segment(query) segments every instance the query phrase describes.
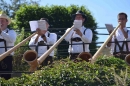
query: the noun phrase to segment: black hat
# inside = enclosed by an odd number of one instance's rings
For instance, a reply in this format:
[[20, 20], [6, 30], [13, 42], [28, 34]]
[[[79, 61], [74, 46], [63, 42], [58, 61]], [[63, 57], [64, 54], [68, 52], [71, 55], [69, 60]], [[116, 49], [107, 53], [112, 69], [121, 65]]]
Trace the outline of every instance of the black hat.
[[79, 10], [74, 14], [72, 14], [72, 19], [74, 20], [76, 15], [78, 14], [82, 15], [83, 19], [84, 17], [85, 19], [84, 23], [87, 19], [87, 16], [80, 10]]

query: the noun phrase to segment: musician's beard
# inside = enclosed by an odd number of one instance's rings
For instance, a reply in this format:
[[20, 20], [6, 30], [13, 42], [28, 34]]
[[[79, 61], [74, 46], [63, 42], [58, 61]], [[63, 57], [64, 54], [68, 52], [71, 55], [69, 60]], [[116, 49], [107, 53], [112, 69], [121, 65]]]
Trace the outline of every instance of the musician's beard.
[[7, 65], [2, 61], [1, 60], [0, 64], [2, 68], [2, 69], [6, 69], [7, 67]]

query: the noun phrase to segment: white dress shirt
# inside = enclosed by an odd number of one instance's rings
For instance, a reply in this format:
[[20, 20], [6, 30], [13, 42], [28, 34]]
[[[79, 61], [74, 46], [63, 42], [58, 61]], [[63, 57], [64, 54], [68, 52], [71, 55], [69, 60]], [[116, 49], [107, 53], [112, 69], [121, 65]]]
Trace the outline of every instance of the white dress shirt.
[[[77, 34], [75, 32], [73, 29], [69, 32], [65, 38], [65, 40], [69, 42], [69, 44], [71, 44], [71, 38], [75, 38], [78, 37], [82, 39], [80, 40], [83, 40], [78, 42], [72, 41], [72, 44], [76, 44], [78, 45], [72, 45], [72, 48], [71, 45], [69, 45], [69, 47], [68, 52], [71, 53], [79, 53], [83, 52], [83, 44], [78, 44], [79, 43], [84, 43], [82, 42], [87, 43], [91, 43], [93, 35], [92, 31], [88, 28], [85, 28], [83, 25], [80, 29], [81, 33], [82, 33], [82, 37], [81, 37]], [[85, 44], [85, 52], [90, 52], [89, 48], [89, 44]], [[85, 31], [85, 35], [83, 34], [85, 29], [88, 29]], [[69, 29], [69, 28], [68, 27], [68, 29]]]
[[[0, 35], [0, 39], [4, 39], [6, 42], [6, 46], [9, 47], [10, 46], [14, 46], [14, 44], [16, 40], [17, 35], [15, 31], [14, 30], [10, 30], [8, 28], [4, 30], [3, 30]], [[0, 48], [0, 54], [4, 53], [5, 52], [5, 48]], [[0, 42], [0, 47], [5, 47], [4, 42]], [[10, 48], [7, 48], [8, 51]], [[13, 55], [13, 51], [11, 54]]]
[[[48, 30], [45, 34], [47, 42], [45, 42], [43, 38], [41, 38], [41, 35], [38, 39], [38, 41], [36, 44], [34, 44], [35, 42], [35, 40], [38, 34], [37, 34], [31, 38], [30, 43], [29, 41], [29, 45], [31, 49], [37, 51], [35, 49], [37, 48], [35, 46], [33, 47], [30, 45], [37, 45], [39, 44], [37, 43], [41, 41], [44, 41], [45, 44], [48, 45], [54, 45], [52, 44], [56, 43], [57, 39], [57, 35], [54, 33], [50, 33], [50, 34], [49, 38], [48, 35], [49, 31]], [[39, 57], [44, 54], [47, 50], [47, 46], [39, 46], [38, 49], [38, 57]], [[54, 49], [50, 54], [49, 56], [54, 56]], [[52, 46], [50, 46], [50, 47], [51, 47]]]
[[[126, 40], [120, 28], [116, 31], [115, 35], [116, 33], [116, 37], [118, 41], [130, 41], [130, 31], [128, 29], [128, 38]], [[115, 46], [115, 43], [111, 43], [111, 47], [110, 45], [111, 49], [111, 54], [113, 54]], [[118, 45], [116, 45], [117, 47], [116, 48], [116, 52], [120, 52]], [[128, 48], [130, 51], [130, 42], [128, 42]], [[126, 51], [126, 45], [124, 45], [123, 51]], [[112, 42], [115, 42], [114, 38], [115, 36], [112, 37]], [[119, 42], [119, 45], [122, 46], [123, 42]], [[127, 32], [127, 28], [126, 27], [124, 28], [125, 32]]]

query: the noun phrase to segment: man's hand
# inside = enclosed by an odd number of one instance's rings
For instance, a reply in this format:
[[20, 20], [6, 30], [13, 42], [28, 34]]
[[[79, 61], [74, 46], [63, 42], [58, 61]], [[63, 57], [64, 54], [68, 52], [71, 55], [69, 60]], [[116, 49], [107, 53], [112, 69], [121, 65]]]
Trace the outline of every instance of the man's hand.
[[78, 29], [73, 30], [77, 33], [75, 34], [77, 34], [82, 37], [82, 34], [80, 30]]
[[40, 36], [46, 33], [46, 30], [42, 30], [38, 28], [36, 30], [38, 35], [40, 35]]

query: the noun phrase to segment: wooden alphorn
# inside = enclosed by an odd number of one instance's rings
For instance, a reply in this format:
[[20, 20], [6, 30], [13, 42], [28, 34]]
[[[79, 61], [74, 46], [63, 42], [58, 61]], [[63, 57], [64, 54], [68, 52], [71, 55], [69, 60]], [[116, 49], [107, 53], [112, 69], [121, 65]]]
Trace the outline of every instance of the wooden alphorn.
[[[27, 63], [31, 66], [30, 67], [29, 71], [32, 72], [36, 71], [36, 70], [39, 64], [40, 65], [47, 57], [54, 49], [55, 48], [59, 45], [59, 44], [65, 37], [73, 28], [73, 25], [72, 27], [68, 29], [62, 37], [52, 46], [41, 56], [36, 60], [35, 61], [35, 57], [33, 61], [32, 58], [31, 61], [27, 61], [27, 60], [28, 59], [25, 59], [29, 57], [26, 57], [27, 54], [23, 56], [26, 56], [24, 57], [25, 61], [29, 62]], [[29, 60], [31, 58], [31, 57], [30, 56]], [[36, 56], [38, 55], [34, 55]], [[28, 52], [28, 51], [27, 50], [27, 52]], [[30, 52], [31, 52], [31, 51], [30, 50]], [[33, 52], [32, 51], [32, 53], [33, 53]], [[36, 58], [37, 58], [38, 57], [36, 57]]]
[[2, 54], [0, 56], [0, 62], [2, 60], [11, 53], [22, 45], [27, 41], [31, 39], [36, 33], [37, 32], [34, 33], [25, 39], [21, 42], [16, 45], [12, 48], [11, 48]]
[[116, 30], [120, 27], [121, 23], [120, 22], [116, 28], [115, 28], [107, 39], [98, 50], [94, 55], [91, 60], [91, 63], [94, 63], [99, 56], [100, 53], [104, 48], [110, 40], [113, 35], [115, 34]]
[[72, 27], [68, 29], [65, 33], [54, 45], [50, 47], [48, 51], [45, 52], [42, 56], [37, 59], [40, 65], [43, 61], [44, 61], [49, 54], [54, 50], [54, 48], [58, 46], [59, 44], [65, 37], [73, 28], [73, 25]]

